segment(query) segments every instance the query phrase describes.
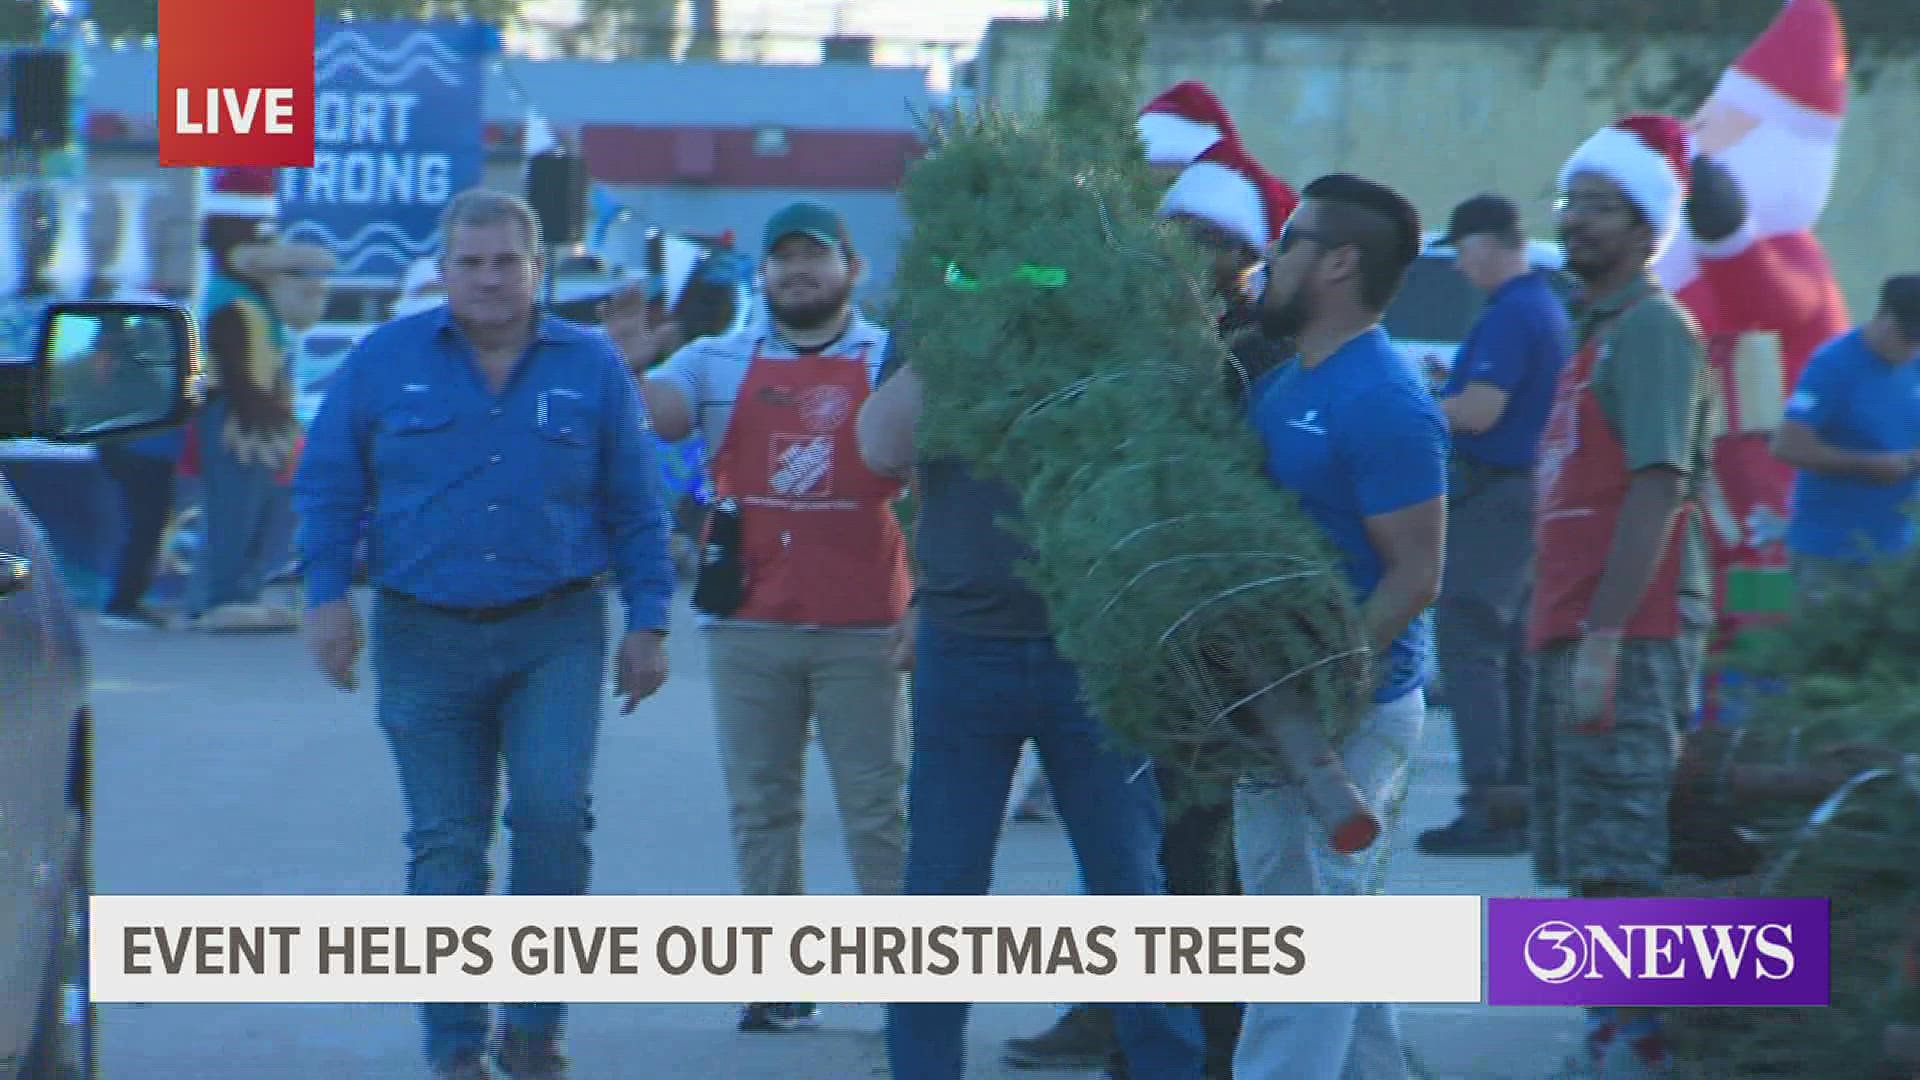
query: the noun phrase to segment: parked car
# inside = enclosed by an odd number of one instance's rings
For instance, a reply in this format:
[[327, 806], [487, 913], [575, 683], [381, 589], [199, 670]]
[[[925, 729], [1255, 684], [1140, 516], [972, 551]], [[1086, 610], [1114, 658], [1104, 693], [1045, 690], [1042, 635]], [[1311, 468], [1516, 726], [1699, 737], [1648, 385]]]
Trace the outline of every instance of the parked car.
[[[0, 474], [0, 714], [0, 1079], [69, 1080], [94, 1077], [93, 1012], [87, 993], [87, 903], [92, 891], [88, 653], [46, 535]], [[55, 304], [43, 314], [35, 356], [0, 358], [0, 439], [39, 439], [57, 443], [85, 443], [153, 431], [183, 423], [197, 403], [199, 363], [196, 329], [185, 309], [169, 304], [80, 302]]]
[[[1442, 233], [1428, 235], [1422, 254], [1409, 269], [1400, 292], [1383, 316], [1382, 324], [1401, 352], [1438, 389], [1452, 367], [1459, 348], [1485, 302], [1485, 296], [1454, 266], [1455, 250], [1442, 241]], [[1529, 261], [1535, 268], [1558, 271], [1564, 267], [1564, 256], [1558, 244], [1535, 240], [1529, 242]]]

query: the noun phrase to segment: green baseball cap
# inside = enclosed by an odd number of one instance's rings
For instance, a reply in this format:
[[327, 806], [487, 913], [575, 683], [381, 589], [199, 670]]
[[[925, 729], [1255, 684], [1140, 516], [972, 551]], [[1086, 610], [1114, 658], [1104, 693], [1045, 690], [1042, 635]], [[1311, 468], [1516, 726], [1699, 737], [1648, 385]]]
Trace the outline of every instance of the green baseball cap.
[[829, 247], [838, 247], [850, 250], [852, 245], [843, 219], [834, 211], [814, 203], [801, 202], [787, 206], [772, 216], [766, 227], [764, 241], [766, 251], [771, 252], [781, 240], [793, 235], [805, 235]]

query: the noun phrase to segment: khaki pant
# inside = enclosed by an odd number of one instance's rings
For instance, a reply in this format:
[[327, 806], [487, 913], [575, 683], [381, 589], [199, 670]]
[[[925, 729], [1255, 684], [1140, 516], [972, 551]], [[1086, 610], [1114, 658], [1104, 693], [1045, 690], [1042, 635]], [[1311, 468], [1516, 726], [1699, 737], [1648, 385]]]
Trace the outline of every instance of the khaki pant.
[[748, 895], [798, 895], [803, 892], [801, 850], [806, 752], [811, 720], [826, 757], [855, 878], [863, 895], [893, 895], [901, 892], [906, 834], [904, 793], [908, 755], [908, 734], [902, 675], [890, 662], [888, 636], [882, 633], [771, 627], [713, 627], [706, 631], [720, 752], [729, 797], [732, 835], [742, 891]]

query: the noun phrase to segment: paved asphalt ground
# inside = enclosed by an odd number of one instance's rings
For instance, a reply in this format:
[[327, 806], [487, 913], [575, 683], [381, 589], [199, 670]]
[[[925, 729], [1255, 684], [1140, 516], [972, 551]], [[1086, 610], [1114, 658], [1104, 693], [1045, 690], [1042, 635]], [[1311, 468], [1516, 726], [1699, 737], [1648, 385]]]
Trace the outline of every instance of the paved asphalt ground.
[[[402, 809], [386, 749], [371, 719], [371, 694], [343, 695], [325, 685], [292, 635], [118, 634], [94, 630], [99, 891], [126, 894], [385, 894], [403, 891]], [[627, 718], [610, 709], [598, 781], [595, 892], [725, 894], [734, 890], [701, 645], [683, 603], [672, 649], [673, 677], [660, 695]], [[115, 1005], [102, 1007], [103, 1078], [111, 1080], [374, 1080], [424, 1077], [410, 1006]], [[731, 1007], [718, 1005], [600, 1005], [574, 1010], [568, 1048], [581, 1080], [664, 1078], [819, 1080], [884, 1076], [878, 1006], [828, 1006], [819, 1031], [776, 1035], [736, 1033]], [[1485, 1080], [1543, 1076], [1569, 1051], [1580, 1031], [1573, 1012], [1449, 1006], [1406, 1009], [1407, 1036], [1428, 1077]], [[1536, 896], [1523, 859], [1433, 859], [1412, 849], [1411, 835], [1450, 819], [1455, 788], [1450, 729], [1440, 712], [1429, 723], [1390, 884], [1396, 892]], [[1057, 825], [1011, 825], [1002, 847], [995, 889], [1006, 894], [1072, 892], [1070, 853]], [[971, 1030], [969, 1077], [1051, 1080], [1086, 1074], [1008, 1070], [999, 1060], [1000, 1042], [1050, 1024], [1051, 1005], [977, 1006]], [[811, 763], [805, 843], [810, 889], [827, 894], [854, 891], [818, 751]]]

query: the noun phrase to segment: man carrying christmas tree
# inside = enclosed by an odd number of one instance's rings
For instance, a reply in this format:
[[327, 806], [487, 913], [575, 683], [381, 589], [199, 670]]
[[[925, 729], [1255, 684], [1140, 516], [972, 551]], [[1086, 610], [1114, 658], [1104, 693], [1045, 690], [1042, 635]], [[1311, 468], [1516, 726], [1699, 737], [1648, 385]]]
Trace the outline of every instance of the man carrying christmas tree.
[[1773, 440], [1773, 454], [1797, 470], [1787, 537], [1798, 594], [1802, 602], [1817, 603], [1830, 592], [1870, 587], [1873, 565], [1907, 551], [1913, 542], [1914, 525], [1908, 504], [1920, 490], [1920, 273], [1891, 277], [1882, 285], [1880, 309], [1866, 325], [1839, 337], [1814, 354], [1787, 403], [1785, 417]]
[[[1048, 606], [1021, 578], [1018, 569], [1033, 553], [999, 523], [1022, 513], [1017, 491], [950, 458], [918, 460], [915, 431], [921, 410], [920, 380], [905, 356], [890, 357], [881, 385], [862, 408], [859, 419], [860, 455], [875, 471], [916, 480], [915, 561], [919, 575], [913, 629], [912, 762], [908, 789], [910, 830], [905, 891], [912, 895], [986, 895], [1008, 794], [1024, 743], [1035, 742], [1074, 850], [1085, 892], [1095, 895], [1151, 895], [1163, 892], [1160, 856], [1163, 819], [1158, 783], [1139, 758], [1113, 749], [1101, 724], [1083, 705], [1076, 669], [1056, 653]], [[1135, 1076], [1157, 1080], [1197, 1080], [1201, 1075], [1201, 1039], [1194, 1013], [1180, 1005], [1142, 1004], [1075, 1008], [1056, 1027], [1051, 1066], [1072, 1050], [1078, 1067], [1097, 1066], [1116, 1037]], [[887, 1036], [892, 1075], [900, 1080], [959, 1080], [964, 1071], [966, 1004], [918, 1003], [889, 1006]]]
[[[1270, 253], [1260, 321], [1269, 336], [1296, 341], [1298, 354], [1256, 385], [1250, 418], [1265, 447], [1269, 480], [1294, 494], [1338, 551], [1376, 657], [1374, 709], [1339, 749], [1346, 770], [1384, 830], [1391, 832], [1423, 724], [1431, 646], [1427, 610], [1440, 590], [1445, 528], [1447, 429], [1438, 407], [1411, 368], [1399, 358], [1378, 321], [1422, 248], [1418, 214], [1403, 196], [1373, 181], [1338, 173], [1312, 182]], [[1234, 1069], [1240, 1077], [1403, 1077], [1406, 1072], [1396, 1013], [1391, 1004], [1253, 1004], [1247, 1006]], [[1353, 854], [1337, 853], [1312, 818], [1299, 785], [1260, 778], [1244, 781], [1235, 792], [1235, 842], [1244, 889], [1250, 895], [1362, 895], [1379, 890], [1386, 845]]]
[[[1235, 139], [1216, 140], [1178, 175], [1161, 200], [1157, 214], [1178, 224], [1211, 258], [1211, 291], [1226, 306], [1218, 328], [1236, 363], [1228, 389], [1237, 401], [1246, 397], [1260, 376], [1285, 358], [1286, 345], [1269, 338], [1259, 326], [1258, 297], [1248, 295], [1249, 276], [1299, 201], [1292, 188], [1242, 151]], [[1168, 893], [1175, 895], [1232, 895], [1241, 892], [1230, 853], [1231, 802], [1204, 797], [1179, 769], [1163, 762], [1155, 767], [1167, 815], [1160, 856]], [[1006, 1061], [1019, 1068], [1084, 1068], [1106, 1063], [1113, 1078], [1130, 1076], [1123, 1051], [1113, 1044], [1110, 1020], [1102, 1007], [1082, 1004], [1067, 1010], [1053, 1026], [1035, 1036], [1008, 1040]], [[1198, 1006], [1205, 1036], [1208, 1077], [1229, 1077], [1240, 1026], [1241, 1006], [1235, 1003], [1209, 1003]], [[1150, 162], [1155, 157], [1151, 105], [1139, 124]]]
[[[1658, 895], [1669, 867], [1668, 808], [1682, 732], [1696, 705], [1698, 677], [1710, 618], [1705, 550], [1691, 508], [1691, 493], [1704, 471], [1708, 368], [1694, 323], [1648, 270], [1681, 226], [1688, 185], [1688, 139], [1678, 120], [1636, 114], [1600, 131], [1580, 146], [1560, 172], [1559, 226], [1569, 268], [1581, 284], [1573, 306], [1578, 349], [1561, 374], [1540, 449], [1536, 478], [1536, 575], [1530, 615], [1530, 643], [1539, 656], [1533, 770], [1533, 858], [1539, 880], [1593, 898]], [[1640, 1011], [1590, 1010], [1586, 1055], [1573, 1068], [1600, 1071], [1621, 1034], [1632, 1050], [1625, 1067], [1657, 1072], [1670, 1068], [1657, 1016]]]
[[1159, 215], [1184, 225], [1192, 239], [1212, 256], [1212, 292], [1227, 305], [1219, 326], [1223, 341], [1229, 346], [1249, 383], [1256, 380], [1283, 357], [1278, 355], [1282, 343], [1272, 341], [1259, 328], [1258, 297], [1249, 294], [1249, 279], [1264, 250], [1279, 237], [1281, 228], [1298, 205], [1298, 197], [1289, 185], [1271, 173], [1233, 142], [1221, 141], [1182, 171], [1161, 200]]

